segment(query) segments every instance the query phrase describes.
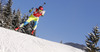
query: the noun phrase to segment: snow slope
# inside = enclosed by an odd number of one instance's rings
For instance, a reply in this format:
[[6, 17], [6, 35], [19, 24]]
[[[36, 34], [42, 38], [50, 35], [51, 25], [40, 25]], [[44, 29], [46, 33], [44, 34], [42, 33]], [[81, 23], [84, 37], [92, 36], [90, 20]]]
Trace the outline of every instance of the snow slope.
[[85, 52], [81, 50], [76, 48], [72, 47], [71, 46], [58, 43], [46, 40], [39, 38], [29, 35], [17, 32], [16, 31], [10, 30], [3, 28], [0, 27], [0, 52]]

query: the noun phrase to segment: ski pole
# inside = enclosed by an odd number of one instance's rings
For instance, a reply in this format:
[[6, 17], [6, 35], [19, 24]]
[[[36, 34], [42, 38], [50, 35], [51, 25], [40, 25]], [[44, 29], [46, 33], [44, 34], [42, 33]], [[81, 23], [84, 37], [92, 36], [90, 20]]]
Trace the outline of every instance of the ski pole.
[[43, 6], [47, 3], [43, 2], [45, 3], [41, 6]]

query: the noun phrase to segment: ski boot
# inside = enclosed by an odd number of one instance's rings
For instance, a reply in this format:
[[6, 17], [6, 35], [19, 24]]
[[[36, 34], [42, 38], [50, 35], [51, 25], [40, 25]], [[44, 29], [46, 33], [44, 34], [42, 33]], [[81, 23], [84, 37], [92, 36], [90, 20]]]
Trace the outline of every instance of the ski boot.
[[34, 33], [34, 30], [32, 30], [31, 35], [35, 34]]
[[16, 30], [14, 31], [16, 31], [20, 28], [18, 27], [14, 29]]

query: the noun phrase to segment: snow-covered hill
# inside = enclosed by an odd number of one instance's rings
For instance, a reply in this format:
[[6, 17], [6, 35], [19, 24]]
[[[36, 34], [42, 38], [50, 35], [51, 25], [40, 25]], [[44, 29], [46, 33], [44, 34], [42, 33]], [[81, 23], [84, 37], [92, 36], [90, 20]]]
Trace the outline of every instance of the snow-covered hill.
[[16, 31], [10, 30], [3, 28], [0, 27], [0, 52], [85, 52], [81, 50], [76, 48], [72, 47], [71, 46], [58, 43], [46, 40], [39, 38], [29, 35], [17, 32]]

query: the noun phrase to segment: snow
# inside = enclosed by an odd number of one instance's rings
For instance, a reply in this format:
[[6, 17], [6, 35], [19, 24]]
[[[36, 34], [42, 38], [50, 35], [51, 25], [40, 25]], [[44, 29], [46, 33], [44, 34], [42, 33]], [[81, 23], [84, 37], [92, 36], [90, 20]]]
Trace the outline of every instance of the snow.
[[29, 35], [21, 33], [11, 30], [3, 28], [0, 27], [0, 52], [83, 52], [85, 51], [69, 46], [70, 45], [65, 45], [63, 44], [50, 41], [36, 37]]

